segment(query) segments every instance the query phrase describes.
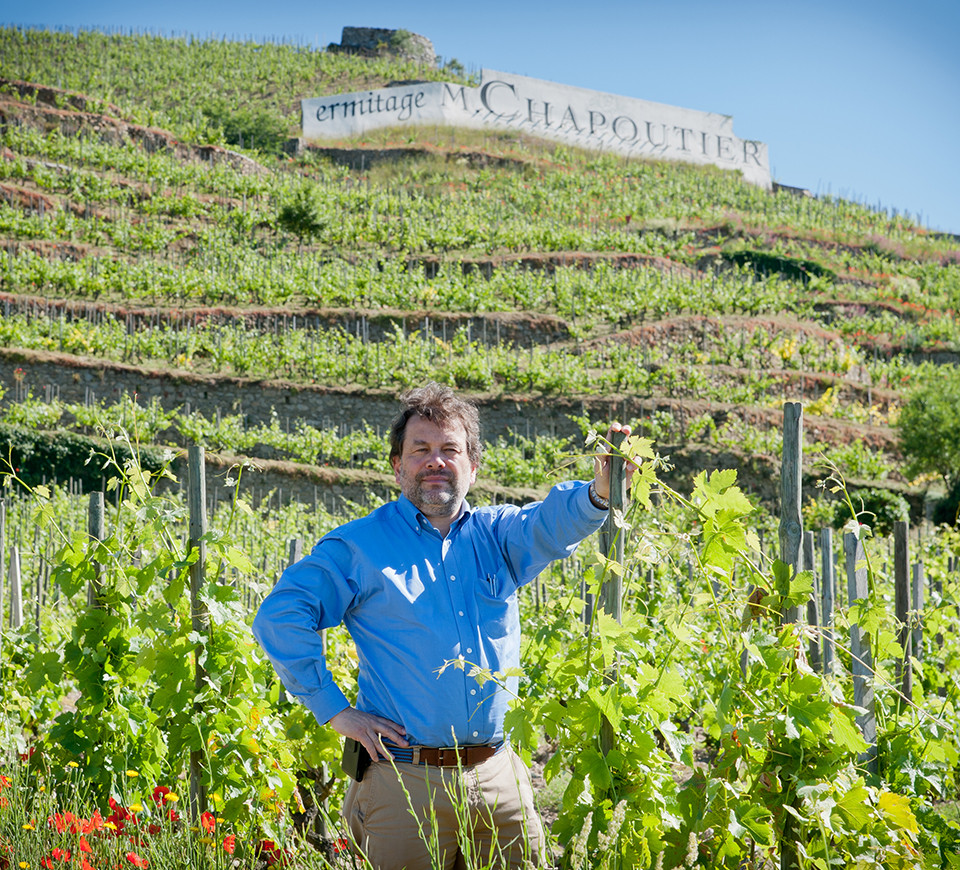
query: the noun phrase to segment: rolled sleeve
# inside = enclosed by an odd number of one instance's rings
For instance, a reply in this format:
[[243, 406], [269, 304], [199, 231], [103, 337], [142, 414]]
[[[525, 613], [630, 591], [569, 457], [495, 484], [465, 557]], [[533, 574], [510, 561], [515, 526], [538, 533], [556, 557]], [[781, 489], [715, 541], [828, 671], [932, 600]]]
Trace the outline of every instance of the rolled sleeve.
[[554, 486], [543, 501], [499, 514], [496, 529], [503, 550], [520, 585], [530, 582], [551, 562], [572, 555], [582, 540], [598, 530], [602, 525], [608, 512], [593, 505], [589, 498], [589, 483], [581, 481], [570, 481]]
[[339, 624], [355, 591], [329, 557], [332, 544], [321, 541], [310, 555], [287, 569], [260, 606], [252, 624], [253, 634], [271, 662], [285, 688], [307, 706], [321, 724], [325, 724], [335, 715], [350, 705], [342, 690], [337, 686], [327, 665], [321, 630]]

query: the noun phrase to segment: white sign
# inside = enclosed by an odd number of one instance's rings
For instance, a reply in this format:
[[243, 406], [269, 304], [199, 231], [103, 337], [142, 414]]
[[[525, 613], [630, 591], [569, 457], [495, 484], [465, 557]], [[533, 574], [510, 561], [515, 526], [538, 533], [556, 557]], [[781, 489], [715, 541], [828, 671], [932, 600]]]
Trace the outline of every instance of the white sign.
[[303, 136], [308, 139], [344, 138], [382, 127], [412, 124], [429, 124], [519, 130], [589, 149], [739, 169], [746, 180], [769, 189], [771, 180], [767, 145], [759, 141], [741, 139], [733, 134], [731, 116], [686, 109], [484, 69], [479, 88], [439, 81], [302, 100]]

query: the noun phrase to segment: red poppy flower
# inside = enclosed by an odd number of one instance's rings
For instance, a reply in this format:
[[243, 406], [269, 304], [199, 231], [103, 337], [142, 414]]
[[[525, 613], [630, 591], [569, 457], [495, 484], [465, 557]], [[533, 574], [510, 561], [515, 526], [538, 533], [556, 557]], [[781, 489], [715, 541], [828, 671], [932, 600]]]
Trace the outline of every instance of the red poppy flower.
[[171, 793], [171, 788], [164, 786], [158, 786], [153, 790], [152, 797], [153, 801], [158, 805], [162, 804], [166, 795]]
[[98, 809], [94, 811], [89, 820], [83, 820], [82, 829], [82, 833], [84, 834], [101, 831], [104, 827], [104, 820]]
[[235, 848], [235, 841], [236, 839], [234, 834], [231, 834], [224, 837], [222, 845], [224, 850], [225, 851], [230, 854], [234, 854]]
[[69, 823], [67, 817], [68, 814], [55, 813], [52, 817], [48, 818], [48, 825], [51, 827], [55, 827], [58, 833], [64, 833]]
[[285, 850], [281, 850], [272, 840], [264, 839], [259, 843], [259, 852], [262, 858], [265, 860], [268, 867], [273, 867], [276, 863], [282, 866], [285, 859], [290, 853]]
[[131, 851], [126, 853], [126, 860], [136, 868], [145, 868], [149, 867], [149, 861], [146, 859], [140, 856], [135, 852]]
[[203, 812], [200, 817], [200, 824], [204, 831], [211, 832], [215, 829], [216, 821], [215, 816], [209, 812]]

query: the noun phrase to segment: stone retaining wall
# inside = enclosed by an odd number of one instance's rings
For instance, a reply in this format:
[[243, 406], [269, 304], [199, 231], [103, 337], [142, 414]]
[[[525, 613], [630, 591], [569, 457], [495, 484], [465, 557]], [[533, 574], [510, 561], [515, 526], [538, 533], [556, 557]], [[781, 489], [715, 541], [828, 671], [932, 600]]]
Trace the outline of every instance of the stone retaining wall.
[[[66, 402], [111, 400], [134, 393], [142, 404], [156, 397], [167, 410], [189, 405], [211, 416], [217, 413], [244, 413], [252, 424], [270, 418], [271, 409], [290, 422], [300, 419], [322, 429], [340, 425], [348, 431], [365, 423], [385, 429], [399, 408], [395, 391], [294, 385], [279, 382], [144, 370], [121, 364], [104, 364], [59, 354], [0, 349], [0, 384], [6, 389], [5, 404], [15, 400], [17, 393], [56, 396]], [[732, 412], [754, 425], [778, 426], [779, 409], [734, 407], [674, 399], [613, 396], [587, 399], [552, 397], [474, 395], [480, 410], [483, 437], [488, 441], [515, 433], [531, 437], [539, 435], [579, 436], [580, 426], [570, 418], [587, 414], [594, 421], [616, 418], [640, 423], [655, 410], [668, 410], [676, 417], [678, 437], [687, 420], [709, 412], [719, 424]], [[273, 490], [272, 498], [286, 504], [292, 499], [311, 505], [316, 499], [331, 508], [344, 499], [364, 504], [372, 497], [393, 498], [397, 490], [385, 462], [382, 474], [364, 469], [338, 469], [275, 461], [255, 461], [261, 470], [246, 470], [241, 477], [242, 487], [256, 504]], [[760, 457], [741, 457], [677, 443], [656, 445], [674, 462], [675, 470], [662, 476], [667, 484], [686, 492], [695, 473], [726, 467], [737, 468], [743, 487], [771, 504], [777, 502], [776, 469]], [[854, 426], [825, 418], [811, 418], [810, 434], [817, 439], [842, 442], [856, 436], [875, 447], [892, 448], [893, 435], [880, 427]], [[207, 470], [208, 497], [229, 498], [226, 477], [236, 477], [236, 457], [210, 455]], [[537, 497], [538, 492], [501, 489], [486, 480], [476, 486], [478, 500], [522, 502]], [[917, 495], [907, 487], [890, 485], [909, 499], [914, 512], [918, 511]], [[185, 479], [185, 460], [177, 463], [177, 475]]]
[[[202, 410], [206, 415], [244, 413], [251, 423], [269, 420], [273, 410], [285, 421], [301, 420], [318, 428], [345, 425], [348, 431], [365, 423], [386, 427], [399, 410], [396, 391], [354, 388], [336, 389], [313, 385], [293, 385], [285, 382], [226, 377], [202, 376], [187, 372], [153, 371], [118, 363], [100, 363], [62, 354], [0, 349], [0, 383], [8, 390], [4, 401], [12, 401], [18, 388], [23, 396], [30, 390], [34, 396], [57, 396], [64, 402], [116, 401], [124, 395], [134, 395], [144, 405], [156, 397], [166, 410], [190, 405], [191, 410]], [[524, 435], [577, 435], [580, 430], [567, 415], [581, 415], [588, 407], [579, 400], [560, 398], [532, 402], [527, 396], [510, 398], [476, 396], [485, 438], [491, 439], [514, 432]], [[621, 400], [591, 400], [591, 410], [602, 417]]]

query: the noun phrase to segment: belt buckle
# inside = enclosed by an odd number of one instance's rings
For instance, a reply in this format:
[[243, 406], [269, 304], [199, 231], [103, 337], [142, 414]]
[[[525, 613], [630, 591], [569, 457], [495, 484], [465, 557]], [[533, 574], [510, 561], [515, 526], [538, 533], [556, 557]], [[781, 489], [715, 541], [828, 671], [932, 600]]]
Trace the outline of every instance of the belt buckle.
[[420, 746], [413, 746], [412, 749], [412, 762], [415, 766], [420, 764]]

